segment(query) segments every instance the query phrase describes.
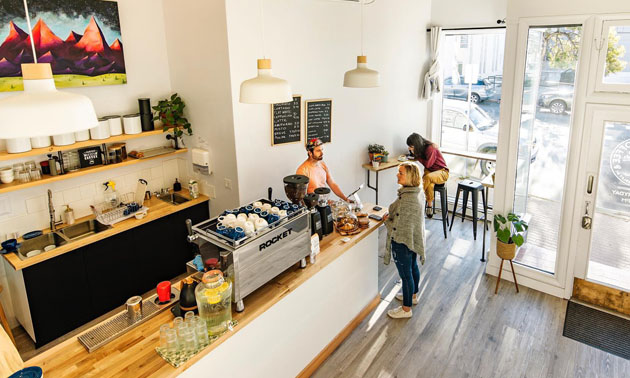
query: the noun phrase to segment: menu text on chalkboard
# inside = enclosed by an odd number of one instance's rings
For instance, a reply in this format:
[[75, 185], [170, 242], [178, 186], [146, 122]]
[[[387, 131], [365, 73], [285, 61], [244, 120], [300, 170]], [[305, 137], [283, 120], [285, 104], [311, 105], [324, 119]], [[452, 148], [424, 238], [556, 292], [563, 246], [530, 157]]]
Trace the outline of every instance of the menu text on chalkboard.
[[319, 138], [324, 143], [331, 142], [332, 114], [332, 99], [319, 99], [315, 100], [306, 100], [306, 129], [307, 141], [314, 138]]
[[284, 103], [272, 104], [271, 115], [272, 134], [271, 137], [272, 146], [274, 145], [301, 142], [301, 124], [302, 114], [301, 109], [302, 95], [293, 95], [293, 101]]

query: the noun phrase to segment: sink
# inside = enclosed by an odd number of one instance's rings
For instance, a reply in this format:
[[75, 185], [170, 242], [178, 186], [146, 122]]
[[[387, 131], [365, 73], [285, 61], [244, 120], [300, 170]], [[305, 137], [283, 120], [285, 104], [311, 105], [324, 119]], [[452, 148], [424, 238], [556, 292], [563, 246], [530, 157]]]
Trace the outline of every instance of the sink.
[[183, 196], [177, 193], [168, 193], [170, 194], [158, 195], [158, 199], [170, 203], [174, 205], [176, 205], [190, 201], [190, 199]]
[[81, 239], [91, 235], [96, 234], [111, 228], [111, 226], [104, 225], [100, 223], [94, 219], [89, 220], [85, 221], [71, 225], [57, 231], [71, 241]]
[[52, 232], [31, 239], [25, 240], [21, 242], [21, 246], [18, 250], [18, 257], [24, 260], [30, 257], [25, 256], [32, 251], [41, 250], [43, 254], [45, 246], [54, 245], [57, 247], [68, 243], [68, 240], [60, 234], [56, 232]]

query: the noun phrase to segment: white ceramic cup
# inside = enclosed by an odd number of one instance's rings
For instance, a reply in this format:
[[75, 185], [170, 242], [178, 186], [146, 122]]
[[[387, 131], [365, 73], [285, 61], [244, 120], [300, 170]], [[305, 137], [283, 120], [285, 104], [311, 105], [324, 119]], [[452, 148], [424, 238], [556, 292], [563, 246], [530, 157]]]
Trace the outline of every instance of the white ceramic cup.
[[225, 216], [225, 220], [228, 222], [232, 222], [236, 220], [236, 215], [232, 214], [228, 214]]
[[0, 182], [5, 183], [3, 184], [8, 184], [13, 182], [14, 180], [14, 176], [12, 172], [12, 170], [10, 175], [4, 175], [0, 176]]
[[277, 207], [272, 207], [271, 209], [271, 213], [273, 214], [277, 214], [275, 215], [279, 214], [280, 209]]
[[287, 211], [285, 210], [280, 210], [278, 215], [281, 217], [286, 217], [287, 215]]
[[268, 211], [268, 213], [271, 209], [272, 205], [267, 203], [266, 203], [262, 205], [262, 210], [264, 211]]
[[262, 208], [262, 206], [263, 206], [261, 202], [257, 201], [253, 203], [253, 207], [256, 208]]
[[267, 221], [261, 218], [260, 218], [255, 221], [255, 227], [256, 231], [257, 231], [268, 226], [268, 225]]
[[248, 220], [254, 222], [258, 219], [260, 218], [258, 214], [252, 213], [251, 212], [248, 216]]
[[243, 213], [239, 213], [237, 216], [237, 220], [240, 220], [247, 221], [247, 217], [248, 218], [247, 214]]
[[247, 236], [250, 236], [254, 234], [255, 230], [255, 226], [254, 222], [250, 221], [246, 221], [244, 226], [244, 230]]
[[378, 168], [380, 164], [380, 162], [376, 161], [372, 161], [372, 164], [373, 168]]

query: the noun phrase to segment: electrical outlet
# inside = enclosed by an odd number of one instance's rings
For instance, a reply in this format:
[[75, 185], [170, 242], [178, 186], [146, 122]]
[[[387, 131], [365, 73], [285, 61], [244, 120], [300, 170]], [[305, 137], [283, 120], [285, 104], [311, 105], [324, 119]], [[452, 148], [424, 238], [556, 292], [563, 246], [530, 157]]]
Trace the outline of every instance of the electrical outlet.
[[224, 184], [225, 188], [229, 189], [230, 191], [232, 188], [232, 180], [225, 178], [224, 180]]

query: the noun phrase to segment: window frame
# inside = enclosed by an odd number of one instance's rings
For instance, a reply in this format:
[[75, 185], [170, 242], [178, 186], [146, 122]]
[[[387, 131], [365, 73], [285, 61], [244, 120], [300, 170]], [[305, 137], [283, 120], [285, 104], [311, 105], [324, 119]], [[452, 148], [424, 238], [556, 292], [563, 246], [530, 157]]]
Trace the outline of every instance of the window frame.
[[[598, 59], [597, 57], [596, 69], [595, 92], [604, 93], [620, 93], [625, 94], [630, 93], [630, 82], [624, 84], [604, 83], [604, 72], [606, 63], [606, 59], [608, 38], [608, 32], [610, 27], [621, 26], [625, 26], [630, 27], [630, 17], [626, 15], [618, 19], [614, 19], [608, 18], [601, 21], [601, 29], [597, 29], [599, 34], [595, 36], [595, 47], [597, 51]], [[626, 51], [626, 57], [630, 57], [630, 51]], [[628, 63], [630, 65], [630, 59]]]

